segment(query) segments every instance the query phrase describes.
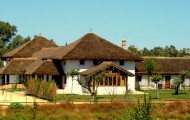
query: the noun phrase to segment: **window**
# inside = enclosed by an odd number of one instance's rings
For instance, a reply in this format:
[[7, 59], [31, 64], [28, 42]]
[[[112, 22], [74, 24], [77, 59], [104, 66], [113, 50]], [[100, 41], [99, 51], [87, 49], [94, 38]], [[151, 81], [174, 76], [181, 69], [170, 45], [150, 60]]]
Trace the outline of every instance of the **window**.
[[80, 60], [80, 65], [84, 65], [85, 64], [85, 60]]
[[100, 64], [104, 61], [98, 60], [93, 60], [93, 65], [95, 65], [95, 66]]
[[142, 81], [142, 76], [137, 76], [137, 79], [139, 82]]
[[101, 80], [100, 82], [100, 86], [103, 86], [104, 80]]
[[120, 86], [120, 77], [118, 77], [118, 81], [117, 85]]
[[124, 65], [125, 61], [123, 60], [121, 60], [119, 61], [120, 65]]
[[109, 77], [109, 86], [112, 86], [112, 77]]
[[116, 77], [113, 77], [113, 86], [116, 86]]
[[105, 80], [105, 85], [108, 85], [108, 77], [106, 77]]

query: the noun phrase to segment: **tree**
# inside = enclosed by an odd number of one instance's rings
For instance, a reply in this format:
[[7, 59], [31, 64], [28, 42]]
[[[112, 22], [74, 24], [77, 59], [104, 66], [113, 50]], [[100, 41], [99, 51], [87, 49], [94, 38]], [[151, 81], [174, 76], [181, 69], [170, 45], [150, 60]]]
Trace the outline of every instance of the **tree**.
[[155, 61], [151, 58], [147, 58], [146, 60], [145, 58], [144, 65], [145, 63], [146, 70], [148, 74], [148, 80], [147, 78], [148, 82], [148, 91], [149, 93], [150, 79], [150, 78], [153, 74], [155, 70], [156, 66], [156, 65]]
[[129, 50], [137, 55], [141, 55], [141, 53], [139, 49], [134, 45], [130, 45], [128, 48], [128, 50]]
[[162, 79], [163, 81], [163, 77], [160, 75], [152, 75], [151, 77], [151, 81], [155, 83], [156, 84], [157, 96], [158, 100], [159, 98], [159, 93], [158, 88], [158, 84]]
[[87, 76], [86, 79], [78, 79], [78, 83], [84, 88], [85, 88], [90, 92], [91, 96], [91, 98], [92, 96], [95, 103], [97, 99], [96, 95], [97, 97], [97, 92], [100, 82], [103, 81], [106, 76], [106, 72], [104, 70], [100, 72], [99, 73]]
[[17, 31], [17, 30], [16, 26], [12, 25], [7, 22], [0, 21], [0, 37], [1, 45], [3, 42], [3, 47], [7, 46], [6, 45], [16, 33]]
[[142, 56], [149, 56], [149, 50], [146, 48], [145, 47], [142, 51]]
[[177, 75], [179, 76], [175, 78], [173, 83], [175, 86], [175, 93], [173, 94], [178, 95], [179, 91], [178, 93], [180, 85], [184, 83], [185, 79], [190, 77], [190, 72], [188, 71], [183, 71], [179, 73], [181, 74]]
[[24, 38], [20, 35], [16, 35], [13, 39], [8, 45], [7, 47], [8, 51], [10, 51], [16, 48], [29, 41], [30, 41], [30, 37]]

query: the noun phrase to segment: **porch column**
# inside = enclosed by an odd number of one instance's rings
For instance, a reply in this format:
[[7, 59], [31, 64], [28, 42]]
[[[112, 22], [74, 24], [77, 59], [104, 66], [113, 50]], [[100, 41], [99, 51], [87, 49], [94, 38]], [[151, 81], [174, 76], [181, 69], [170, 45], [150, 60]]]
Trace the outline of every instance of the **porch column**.
[[39, 79], [38, 78], [36, 74], [35, 76], [35, 80]]
[[52, 75], [48, 75], [48, 81], [51, 81], [52, 79]]
[[47, 83], [48, 82], [47, 75], [44, 75], [44, 79]]
[[5, 75], [5, 84], [7, 84], [7, 75]]

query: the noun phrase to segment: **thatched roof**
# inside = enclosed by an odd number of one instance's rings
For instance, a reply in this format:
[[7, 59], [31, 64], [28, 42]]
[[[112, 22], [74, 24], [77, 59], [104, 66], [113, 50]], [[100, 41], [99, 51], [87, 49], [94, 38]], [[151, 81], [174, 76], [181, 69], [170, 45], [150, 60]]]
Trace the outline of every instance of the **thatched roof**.
[[5, 67], [1, 68], [0, 73], [1, 74], [13, 74], [11, 75], [20, 74], [24, 74], [27, 67], [35, 61], [37, 60], [34, 58], [15, 58], [9, 62]]
[[59, 73], [54, 65], [55, 64], [51, 61], [53, 60], [45, 60], [43, 61], [39, 59], [33, 58], [14, 58], [14, 59], [9, 62], [11, 63], [9, 63], [4, 67], [0, 69], [0, 74], [8, 74], [15, 75], [20, 74], [37, 75], [59, 75]]
[[41, 59], [45, 57], [51, 52], [55, 49], [60, 48], [58, 47], [51, 47], [47, 48], [42, 48], [42, 49], [38, 51], [33, 54], [32, 53], [32, 57], [36, 58]]
[[[171, 74], [176, 75], [180, 73], [180, 72], [186, 70], [186, 71], [190, 71], [190, 58], [188, 57], [151, 57], [156, 63], [158, 67], [156, 68], [155, 73], [159, 74], [168, 75], [173, 75]], [[146, 68], [143, 62], [136, 62], [136, 73], [139, 74], [147, 74]], [[146, 56], [145, 59], [147, 58]]]
[[52, 60], [42, 60], [44, 61], [40, 60], [36, 60], [34, 63], [27, 67], [25, 74], [32, 75], [59, 75], [59, 73], [55, 66], [54, 67], [54, 62], [53, 64]]
[[134, 74], [124, 69], [110, 61], [106, 61], [98, 65], [88, 69], [82, 72], [81, 71], [81, 75], [86, 76], [95, 74], [101, 71], [106, 69], [107, 68], [111, 67], [111, 66], [117, 69], [130, 76], [134, 76]]
[[53, 47], [57, 47], [57, 45], [47, 39], [42, 36], [37, 36], [37, 37], [30, 41], [28, 41], [28, 42], [13, 50], [7, 53], [2, 56], [2, 59], [9, 58], [22, 58], [31, 57], [32, 55], [33, 54], [38, 51], [42, 49], [43, 48]]
[[58, 59], [62, 60], [67, 59], [75, 59], [92, 60], [96, 59], [101, 60], [121, 60], [140, 61], [142, 60], [142, 58], [136, 55], [131, 52], [120, 47], [102, 38], [93, 33], [88, 33], [78, 40], [66, 46], [58, 48], [53, 51], [48, 55], [45, 57], [43, 58], [48, 59]]

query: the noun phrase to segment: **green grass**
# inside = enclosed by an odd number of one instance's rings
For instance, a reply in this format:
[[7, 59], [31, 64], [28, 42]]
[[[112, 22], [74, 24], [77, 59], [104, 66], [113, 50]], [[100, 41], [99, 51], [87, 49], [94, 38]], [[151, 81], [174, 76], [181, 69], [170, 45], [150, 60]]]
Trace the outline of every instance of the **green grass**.
[[[163, 100], [163, 101], [168, 100], [172, 101], [175, 100], [186, 100], [190, 99], [190, 90], [179, 90], [179, 95], [174, 95], [174, 90], [159, 90], [159, 94], [160, 98], [159, 100]], [[79, 95], [73, 94], [75, 95], [65, 94], [57, 94], [57, 98], [56, 101], [59, 102], [72, 102], [70, 101], [79, 102], [88, 102], [93, 101], [90, 95]], [[143, 99], [144, 95], [142, 94], [138, 95], [130, 94], [126, 94], [121, 95], [114, 95], [114, 97], [113, 101], [133, 101], [137, 100], [137, 98]], [[98, 102], [110, 102], [111, 100], [110, 96], [108, 95], [99, 95], [97, 96]], [[157, 97], [157, 91], [155, 90], [150, 90], [150, 94], [153, 101], [156, 100], [158, 100]], [[141, 92], [149, 93], [148, 92], [148, 90], [145, 90]]]
[[[160, 99], [163, 100], [185, 100], [190, 99], [190, 90], [179, 90], [179, 94], [178, 95], [174, 95], [174, 90], [159, 90]], [[155, 90], [150, 90], [151, 98], [154, 99], [152, 100], [157, 99], [157, 91]], [[142, 92], [148, 93], [147, 89], [146, 91], [144, 91]]]
[[[72, 101], [72, 100], [76, 102], [88, 102], [93, 101], [91, 96], [89, 95], [79, 95], [73, 94], [75, 95], [65, 94], [57, 94], [57, 98], [56, 101], [61, 102], [68, 101]], [[132, 100], [137, 97], [137, 95], [133, 95], [127, 94], [129, 95], [115, 95], [114, 97], [114, 101], [125, 101]], [[97, 98], [98, 102], [109, 102], [111, 99], [109, 95], [98, 95]]]

